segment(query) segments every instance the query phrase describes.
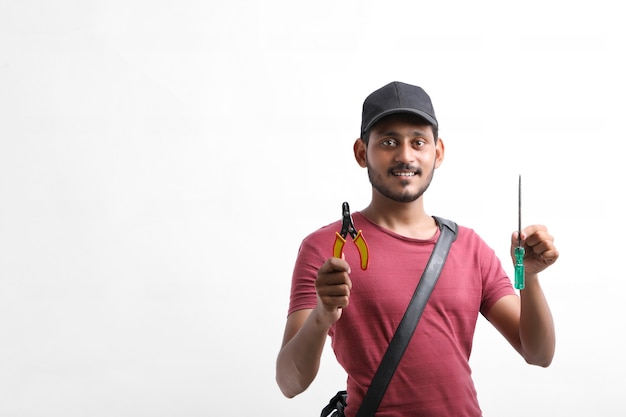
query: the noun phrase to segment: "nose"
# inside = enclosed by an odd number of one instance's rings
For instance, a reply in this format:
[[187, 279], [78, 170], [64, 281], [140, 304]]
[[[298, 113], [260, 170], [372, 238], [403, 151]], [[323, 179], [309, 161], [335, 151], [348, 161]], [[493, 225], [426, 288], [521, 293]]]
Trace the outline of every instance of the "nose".
[[401, 141], [398, 145], [395, 160], [399, 162], [406, 163], [410, 163], [415, 161], [415, 153], [413, 148], [409, 142], [405, 141]]

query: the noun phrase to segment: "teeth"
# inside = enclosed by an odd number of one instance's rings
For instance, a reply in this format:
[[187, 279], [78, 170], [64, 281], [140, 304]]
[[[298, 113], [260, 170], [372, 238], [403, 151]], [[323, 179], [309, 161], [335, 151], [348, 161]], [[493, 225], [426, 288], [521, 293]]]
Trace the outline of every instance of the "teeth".
[[398, 176], [414, 176], [415, 174], [415, 172], [394, 172], [393, 175]]

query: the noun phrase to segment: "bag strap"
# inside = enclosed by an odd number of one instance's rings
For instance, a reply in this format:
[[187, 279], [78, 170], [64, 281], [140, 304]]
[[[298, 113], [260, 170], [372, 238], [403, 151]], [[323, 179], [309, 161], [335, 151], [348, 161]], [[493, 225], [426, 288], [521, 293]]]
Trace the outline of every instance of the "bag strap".
[[441, 232], [408, 307], [387, 349], [375, 374], [356, 416], [360, 417], [373, 416], [381, 402], [388, 385], [411, 338], [420, 319], [429, 298], [437, 281], [450, 249], [451, 244], [457, 239], [457, 224], [449, 220], [433, 216], [437, 222]]

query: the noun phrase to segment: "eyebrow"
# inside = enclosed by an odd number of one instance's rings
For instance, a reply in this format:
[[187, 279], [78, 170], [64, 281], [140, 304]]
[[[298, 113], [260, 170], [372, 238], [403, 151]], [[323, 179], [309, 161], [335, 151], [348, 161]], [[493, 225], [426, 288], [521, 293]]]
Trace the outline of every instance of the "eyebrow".
[[[403, 135], [398, 132], [394, 131], [386, 131], [388, 132], [380, 133], [381, 136], [393, 136], [398, 137], [396, 136], [401, 136]], [[425, 130], [414, 130], [412, 133], [413, 136], [425, 136], [427, 135], [427, 131]]]

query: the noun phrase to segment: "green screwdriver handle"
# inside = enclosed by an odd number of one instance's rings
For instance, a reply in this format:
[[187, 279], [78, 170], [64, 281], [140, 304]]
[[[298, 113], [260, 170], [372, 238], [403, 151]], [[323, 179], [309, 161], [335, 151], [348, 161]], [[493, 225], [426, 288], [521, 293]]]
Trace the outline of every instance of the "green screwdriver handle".
[[515, 267], [515, 282], [514, 284], [516, 289], [523, 289], [525, 286], [524, 279], [525, 275], [524, 264], [523, 262], [525, 251], [523, 247], [520, 246], [515, 248], [514, 252], [516, 260]]

